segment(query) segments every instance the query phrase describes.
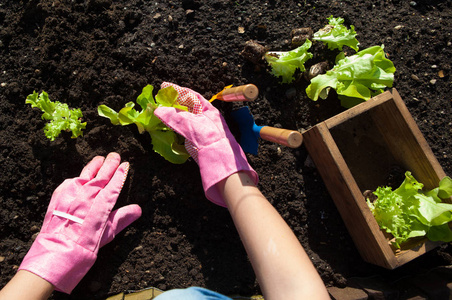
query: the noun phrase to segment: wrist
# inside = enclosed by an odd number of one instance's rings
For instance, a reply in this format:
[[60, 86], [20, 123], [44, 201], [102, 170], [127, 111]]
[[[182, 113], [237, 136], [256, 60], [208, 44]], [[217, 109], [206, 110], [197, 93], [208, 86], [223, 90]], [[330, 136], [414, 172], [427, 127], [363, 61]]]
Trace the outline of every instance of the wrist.
[[68, 238], [64, 235], [60, 234], [56, 234], [40, 233], [20, 265], [19, 270], [27, 271], [32, 273], [51, 283], [55, 288], [58, 291], [70, 294], [75, 287], [89, 270], [94, 263], [97, 257], [96, 253], [86, 249]]
[[258, 181], [258, 175], [249, 164], [243, 151], [237, 143], [227, 138], [224, 138], [206, 147], [199, 149], [198, 153], [199, 165], [202, 181], [206, 196], [209, 200], [218, 205], [225, 207], [227, 207], [221, 190], [220, 189], [219, 183], [237, 172], [247, 174], [248, 179], [256, 185]]
[[223, 180], [218, 184], [218, 188], [226, 204], [229, 209], [233, 208], [240, 201], [246, 199], [251, 201], [251, 197], [260, 201], [263, 199], [267, 201], [262, 195], [256, 186], [252, 176], [250, 176], [249, 172], [239, 171], [232, 174]]
[[54, 287], [51, 283], [39, 276], [31, 272], [24, 270], [19, 270], [16, 274], [11, 280], [0, 292], [0, 299], [14, 299], [18, 300], [25, 299], [29, 300], [38, 299], [46, 299], [50, 296], [54, 289]]
[[225, 190], [226, 185], [235, 187], [238, 186], [251, 186], [255, 187], [256, 185], [250, 175], [246, 172], [241, 170], [234, 173], [233, 173], [221, 181], [219, 182], [218, 186], [222, 193], [223, 194], [225, 193], [224, 188]]

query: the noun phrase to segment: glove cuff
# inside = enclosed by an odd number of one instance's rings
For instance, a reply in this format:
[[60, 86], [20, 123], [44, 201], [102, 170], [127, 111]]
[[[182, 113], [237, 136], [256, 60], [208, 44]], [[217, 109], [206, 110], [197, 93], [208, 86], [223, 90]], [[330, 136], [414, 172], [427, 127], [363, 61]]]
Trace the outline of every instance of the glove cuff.
[[223, 197], [218, 188], [217, 185], [220, 181], [237, 172], [242, 171], [246, 172], [257, 186], [258, 180], [258, 176], [254, 169], [248, 164], [245, 154], [239, 145], [235, 140], [231, 141], [229, 138], [224, 138], [204, 148], [198, 150], [198, 160], [203, 186], [207, 199], [220, 206], [227, 207]]
[[69, 294], [87, 273], [94, 263], [97, 257], [95, 253], [84, 248], [78, 244], [70, 240], [65, 236], [61, 234], [51, 234], [40, 233], [37, 237], [32, 246], [23, 260], [18, 270], [25, 270], [33, 273], [51, 283], [55, 288], [55, 290]]

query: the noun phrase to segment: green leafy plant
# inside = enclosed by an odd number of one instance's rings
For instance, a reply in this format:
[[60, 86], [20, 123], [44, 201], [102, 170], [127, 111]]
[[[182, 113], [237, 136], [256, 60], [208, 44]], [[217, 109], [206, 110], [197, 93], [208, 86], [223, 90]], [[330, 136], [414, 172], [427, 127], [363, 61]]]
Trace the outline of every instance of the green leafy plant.
[[294, 75], [297, 69], [304, 73], [305, 69], [304, 63], [314, 55], [308, 51], [312, 44], [312, 41], [306, 40], [304, 44], [297, 48], [293, 50], [284, 52], [280, 52], [270, 51], [265, 53], [264, 57], [267, 62], [272, 68], [272, 74], [277, 77], [282, 76], [282, 83], [289, 83], [295, 80]]
[[80, 122], [83, 115], [81, 109], [69, 109], [68, 105], [57, 101], [53, 102], [50, 100], [48, 95], [44, 90], [39, 95], [35, 90], [32, 94], [28, 95], [25, 102], [26, 104], [30, 104], [34, 108], [40, 108], [43, 112], [42, 119], [49, 121], [45, 126], [44, 129], [45, 136], [52, 141], [63, 131], [72, 131], [72, 138], [76, 138], [84, 134], [82, 131], [86, 126], [86, 122]]
[[358, 52], [354, 55], [346, 57], [342, 51], [336, 58], [336, 65], [324, 74], [314, 77], [306, 90], [308, 97], [315, 101], [319, 98], [326, 99], [331, 88], [335, 89], [341, 102], [342, 107], [349, 108], [355, 105], [368, 100], [372, 97], [383, 92], [384, 88], [393, 86], [395, 68], [392, 62], [386, 58], [383, 46], [374, 46]]
[[315, 33], [314, 32], [313, 40], [323, 42], [327, 45], [329, 50], [338, 49], [342, 51], [344, 45], [348, 46], [356, 51], [360, 50], [358, 49], [359, 42], [356, 38], [357, 33], [356, 32], [353, 25], [350, 25], [350, 29], [343, 25], [345, 19], [338, 17], [340, 18], [334, 18], [332, 15], [328, 18], [329, 24], [324, 27]]
[[148, 132], [152, 140], [153, 150], [169, 161], [176, 164], [182, 164], [188, 159], [189, 155], [186, 151], [183, 145], [183, 138], [177, 134], [163, 123], [159, 118], [154, 115], [154, 110], [160, 106], [174, 107], [188, 111], [187, 107], [179, 105], [177, 101], [178, 95], [177, 91], [171, 86], [159, 90], [154, 100], [153, 93], [153, 85], [148, 85], [143, 88], [142, 92], [138, 97], [136, 101], [141, 108], [141, 111], [136, 111], [134, 102], [129, 102], [118, 112], [105, 105], [98, 106], [98, 115], [109, 119], [113, 125], [127, 125], [134, 124], [137, 126], [140, 133]]
[[442, 199], [446, 199], [452, 196], [452, 178], [446, 177], [441, 180], [438, 187], [429, 191], [422, 191], [423, 184], [418, 182], [411, 174], [408, 170], [405, 174], [405, 179], [401, 186], [394, 191], [389, 187], [378, 187], [374, 193], [378, 197], [373, 203], [367, 198], [367, 204], [375, 217], [380, 227], [393, 235], [395, 239], [393, 243], [395, 247], [400, 248], [401, 244], [411, 238], [424, 236], [433, 241], [437, 241], [452, 242], [452, 232], [449, 227], [448, 223], [452, 220], [452, 204], [442, 202]]

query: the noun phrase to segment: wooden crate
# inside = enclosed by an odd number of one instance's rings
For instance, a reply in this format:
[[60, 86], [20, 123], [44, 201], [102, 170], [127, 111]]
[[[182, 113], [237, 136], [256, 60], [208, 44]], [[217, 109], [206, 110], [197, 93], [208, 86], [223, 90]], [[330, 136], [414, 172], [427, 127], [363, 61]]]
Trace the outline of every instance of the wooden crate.
[[394, 269], [416, 258], [439, 245], [426, 239], [415, 240], [396, 251], [391, 245], [388, 235], [381, 231], [363, 196], [364, 190], [374, 190], [379, 186], [387, 186], [387, 174], [393, 166], [399, 166], [403, 169], [411, 171], [414, 177], [428, 189], [437, 187], [441, 179], [446, 176], [396, 89], [392, 89], [329, 119], [320, 123], [303, 133], [304, 143], [341, 215], [344, 222], [358, 250], [365, 261], [389, 269]]

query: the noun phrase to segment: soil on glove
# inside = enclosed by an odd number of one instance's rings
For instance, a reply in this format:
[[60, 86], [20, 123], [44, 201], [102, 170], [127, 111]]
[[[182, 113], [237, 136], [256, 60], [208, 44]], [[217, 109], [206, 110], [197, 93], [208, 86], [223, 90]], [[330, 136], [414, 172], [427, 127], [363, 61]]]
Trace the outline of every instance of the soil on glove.
[[[280, 84], [265, 65], [256, 66], [239, 55], [247, 40], [254, 40], [272, 50], [291, 50], [291, 29], [311, 26], [315, 32], [326, 25], [328, 16], [343, 17], [347, 26], [354, 25], [362, 48], [384, 44], [385, 51], [397, 68], [394, 83], [447, 175], [452, 175], [451, 65], [452, 49], [452, 1], [429, 0], [404, 1], [392, 0], [363, 1], [221, 0], [206, 1], [80, 0], [31, 1], [3, 0], [0, 4], [0, 166], [0, 281], [2, 286], [13, 276], [40, 229], [52, 192], [66, 178], [78, 176], [84, 165], [95, 156], [115, 151], [131, 164], [130, 173], [116, 206], [137, 203], [143, 208], [143, 216], [100, 250], [97, 262], [70, 296], [55, 292], [52, 299], [93, 299], [128, 290], [136, 290], [153, 286], [164, 290], [192, 286], [202, 286], [226, 294], [248, 296], [261, 293], [252, 269], [227, 209], [214, 205], [205, 199], [197, 164], [191, 160], [181, 165], [171, 164], [153, 151], [150, 136], [138, 133], [136, 126], [115, 126], [97, 114], [97, 106], [103, 103], [119, 111], [127, 101], [135, 101], [145, 84], [153, 84], [157, 89], [164, 80], [197, 90], [208, 99], [227, 85], [255, 84], [261, 90], [258, 99], [249, 105], [257, 124], [300, 130], [306, 129], [343, 111], [333, 91], [327, 100], [311, 101], [306, 95], [307, 82], [301, 78], [290, 84]], [[248, 155], [248, 160], [260, 176], [259, 188], [293, 229], [327, 286], [344, 287], [350, 278], [380, 275], [395, 279], [405, 275], [452, 263], [452, 247], [447, 244], [393, 272], [366, 263], [361, 259], [323, 182], [304, 147], [292, 149], [260, 140], [258, 156]], [[47, 91], [51, 98], [82, 109], [87, 126], [83, 136], [72, 140], [69, 133], [63, 133], [53, 143], [44, 136], [41, 112], [25, 104], [25, 98], [34, 91]], [[329, 51], [320, 43], [314, 43], [311, 52], [315, 55], [306, 65], [335, 57], [337, 52]], [[234, 134], [239, 137], [238, 129], [230, 117], [231, 110], [242, 105], [214, 101], [214, 105], [222, 111]], [[344, 48], [351, 55], [353, 50]]]

